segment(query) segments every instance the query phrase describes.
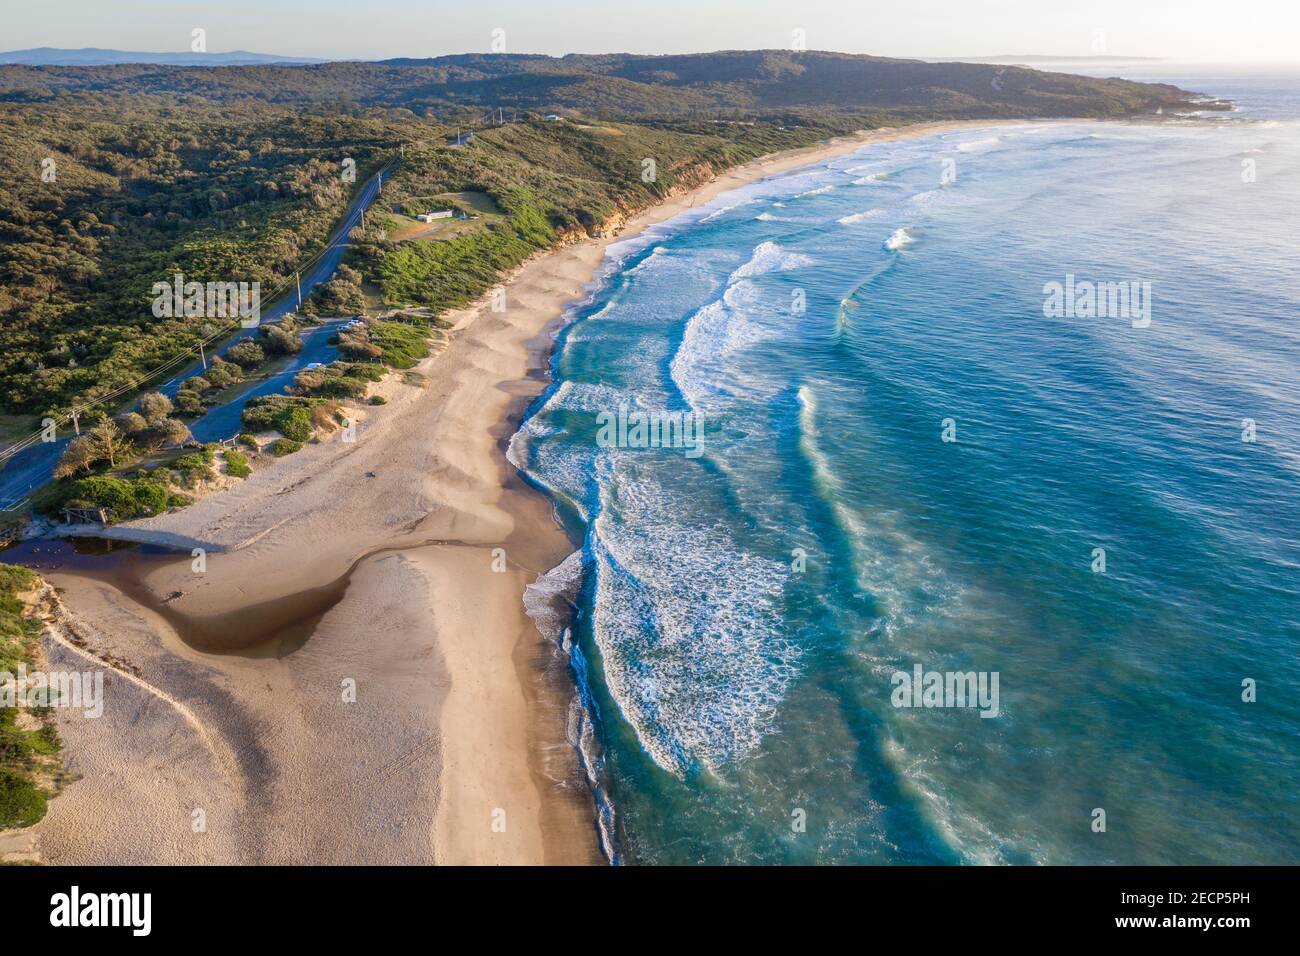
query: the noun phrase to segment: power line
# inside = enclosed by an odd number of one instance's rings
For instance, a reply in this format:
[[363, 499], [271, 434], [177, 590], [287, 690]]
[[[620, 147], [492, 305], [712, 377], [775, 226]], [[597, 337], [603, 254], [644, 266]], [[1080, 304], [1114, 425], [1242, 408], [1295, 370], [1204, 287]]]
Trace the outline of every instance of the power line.
[[[202, 353], [203, 347], [233, 332], [240, 324], [233, 322], [223, 326], [193, 347], [138, 377], [113, 389], [96, 399], [75, 404], [65, 413], [56, 411], [47, 418], [57, 425], [63, 425], [79, 414], [127, 393], [137, 390], [151, 380]], [[346, 244], [350, 212], [344, 217], [343, 226], [317, 254], [296, 269], [296, 273], [308, 271], [337, 246]], [[0, 452], [0, 462], [4, 462], [20, 452], [40, 442], [47, 428], [42, 427]], [[382, 181], [382, 175], [391, 167], [391, 163], [370, 178], [358, 199], [364, 203], [367, 189]], [[291, 282], [287, 280], [272, 292], [270, 302], [276, 302], [286, 294]]]

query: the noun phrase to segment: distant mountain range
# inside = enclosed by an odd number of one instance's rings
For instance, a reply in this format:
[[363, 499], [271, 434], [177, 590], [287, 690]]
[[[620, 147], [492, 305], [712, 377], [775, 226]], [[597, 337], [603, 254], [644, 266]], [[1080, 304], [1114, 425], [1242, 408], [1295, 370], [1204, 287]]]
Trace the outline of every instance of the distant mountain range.
[[1108, 55], [1052, 55], [1033, 54], [1029, 55], [1003, 55], [982, 57], [924, 58], [932, 62], [959, 62], [1001, 64], [1014, 63], [1101, 63], [1159, 62], [1164, 58], [1156, 57]]
[[130, 64], [142, 64], [190, 66], [295, 65], [313, 64], [327, 62], [320, 58], [289, 57], [238, 50], [220, 53], [168, 52], [135, 52], [95, 48], [71, 49], [42, 47], [32, 49], [4, 52], [0, 52], [0, 64], [11, 64], [35, 66], [96, 66]]
[[913, 118], [943, 118], [1127, 116], [1193, 108], [1194, 96], [1171, 85], [1094, 78], [991, 63], [935, 62], [814, 51], [758, 50], [676, 55], [594, 55], [468, 54], [425, 59], [402, 58], [378, 62], [331, 62], [293, 66], [282, 62], [260, 62], [224, 68], [207, 59], [210, 68], [158, 70], [156, 64], [133, 64], [32, 67], [0, 65], [0, 101], [41, 101], [80, 91], [96, 97], [139, 94], [166, 96], [177, 102], [225, 102], [247, 98], [287, 105], [311, 104], [401, 108], [448, 117], [499, 108], [617, 117], [745, 117], [824, 113], [865, 115], [868, 125]]
[[[190, 66], [301, 65], [335, 62], [325, 58], [291, 57], [238, 50], [221, 53], [164, 52], [137, 52], [95, 48], [73, 49], [43, 47], [0, 53], [0, 64], [13, 64], [37, 66], [95, 66], [125, 64], [145, 64]], [[990, 64], [1086, 62], [1099, 63], [1152, 62], [1161, 59], [1154, 57], [1099, 55], [1058, 55], [1026, 54], [972, 57], [918, 57], [928, 62], [941, 63], [965, 62]], [[377, 62], [389, 64], [427, 64], [432, 61], [394, 58]]]

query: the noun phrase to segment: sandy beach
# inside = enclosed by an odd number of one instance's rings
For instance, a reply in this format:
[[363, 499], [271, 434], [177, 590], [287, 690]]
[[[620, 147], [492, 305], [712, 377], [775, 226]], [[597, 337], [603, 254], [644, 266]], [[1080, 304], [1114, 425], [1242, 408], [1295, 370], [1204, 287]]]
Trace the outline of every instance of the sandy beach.
[[[525, 264], [505, 281], [507, 310], [497, 314], [484, 302], [448, 316], [454, 325], [447, 348], [418, 367], [419, 386], [394, 375], [376, 388], [388, 404], [359, 411], [356, 442], [344, 444], [336, 433], [258, 472], [237, 487], [171, 514], [110, 529], [110, 534], [185, 548], [179, 559], [145, 559], [109, 574], [44, 573], [61, 597], [47, 651], [64, 666], [111, 656], [123, 669], [110, 679], [103, 718], [60, 717], [70, 769], [76, 776], [37, 828], [40, 855], [48, 863], [390, 863], [499, 864], [600, 863], [593, 800], [566, 731], [571, 694], [566, 662], [523, 611], [523, 589], [574, 550], [543, 497], [521, 481], [503, 452], [528, 403], [544, 388], [549, 350], [566, 304], [581, 296], [614, 236], [575, 242]], [[633, 217], [617, 238], [626, 238], [740, 185], [889, 139], [992, 123], [932, 124], [868, 133], [758, 160]], [[195, 570], [189, 549], [204, 548], [205, 570]]]

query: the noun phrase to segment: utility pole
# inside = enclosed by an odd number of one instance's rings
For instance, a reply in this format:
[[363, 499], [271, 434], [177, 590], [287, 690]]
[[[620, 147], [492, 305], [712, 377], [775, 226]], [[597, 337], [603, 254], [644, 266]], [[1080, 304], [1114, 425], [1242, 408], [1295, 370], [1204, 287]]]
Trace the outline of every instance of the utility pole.
[[364, 232], [366, 225], [366, 212], [364, 208], [361, 211], [361, 225]]
[[202, 366], [205, 372], [208, 368], [205, 355], [204, 346], [202, 341], [200, 341], [199, 346], [200, 353]]
[[295, 273], [297, 285], [297, 310], [301, 311], [302, 301], [301, 286], [300, 271]]
[[78, 410], [74, 407], [71, 411], [71, 415], [74, 427], [75, 434], [79, 436], [80, 434], [78, 416]]

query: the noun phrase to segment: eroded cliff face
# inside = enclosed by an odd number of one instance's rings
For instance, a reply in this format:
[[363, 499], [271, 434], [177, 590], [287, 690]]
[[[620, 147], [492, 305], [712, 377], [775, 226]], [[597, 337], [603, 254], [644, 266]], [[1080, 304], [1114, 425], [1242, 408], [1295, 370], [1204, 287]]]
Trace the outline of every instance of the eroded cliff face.
[[713, 180], [721, 170], [712, 163], [703, 161], [673, 171], [673, 184], [663, 195], [644, 205], [634, 206], [630, 204], [619, 203], [615, 211], [601, 219], [581, 226], [564, 227], [557, 229], [558, 245], [566, 245], [589, 238], [605, 238], [620, 235], [629, 219], [648, 208], [689, 192]]

